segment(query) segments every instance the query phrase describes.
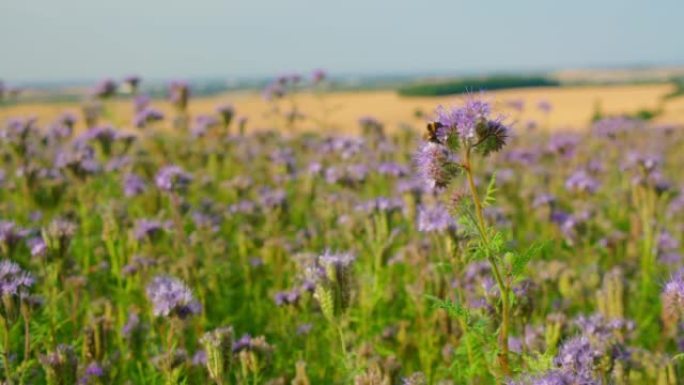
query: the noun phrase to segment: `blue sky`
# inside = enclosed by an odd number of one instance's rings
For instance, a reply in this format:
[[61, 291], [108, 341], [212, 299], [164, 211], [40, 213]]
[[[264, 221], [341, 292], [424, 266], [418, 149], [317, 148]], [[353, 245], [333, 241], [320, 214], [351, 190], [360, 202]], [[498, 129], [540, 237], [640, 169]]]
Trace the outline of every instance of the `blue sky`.
[[470, 1], [340, 0], [164, 0], [1, 0], [0, 11], [0, 77], [11, 81], [90, 79], [134, 73], [153, 78], [225, 77], [230, 78], [268, 75], [323, 67], [333, 74], [470, 73], [547, 70], [555, 68], [663, 64], [684, 64], [684, 34], [681, 17], [684, 13], [684, 0], [591, 0], [560, 1], [548, 0]]

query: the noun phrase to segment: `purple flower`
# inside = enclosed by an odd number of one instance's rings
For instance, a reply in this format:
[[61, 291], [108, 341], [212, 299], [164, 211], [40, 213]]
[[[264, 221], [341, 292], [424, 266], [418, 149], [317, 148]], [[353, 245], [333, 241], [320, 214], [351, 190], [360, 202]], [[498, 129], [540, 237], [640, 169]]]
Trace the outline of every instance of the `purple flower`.
[[232, 344], [232, 351], [235, 353], [245, 350], [266, 353], [271, 351], [272, 347], [268, 344], [263, 336], [257, 337], [252, 337], [248, 334], [246, 334]]
[[306, 169], [307, 173], [313, 176], [320, 176], [323, 170], [323, 166], [320, 162], [316, 161], [311, 161], [313, 162], [309, 163]]
[[0, 247], [5, 254], [10, 253], [18, 243], [22, 240], [28, 235], [28, 231], [17, 226], [15, 222], [9, 221], [0, 220]]
[[264, 100], [269, 101], [276, 100], [282, 98], [285, 94], [285, 89], [282, 84], [277, 82], [269, 84], [263, 91], [262, 96]]
[[47, 246], [43, 238], [39, 237], [35, 237], [27, 240], [26, 242], [29, 249], [32, 257], [42, 257], [46, 256], [47, 250]]
[[311, 78], [313, 83], [316, 84], [320, 83], [325, 80], [327, 76], [326, 72], [322, 69], [314, 69], [316, 70], [312, 71]]
[[684, 312], [684, 274], [678, 274], [666, 283], [662, 295], [664, 313], [677, 320]]
[[248, 334], [244, 334], [241, 338], [234, 342], [232, 348], [233, 352], [238, 352], [242, 350], [248, 349], [250, 347], [252, 339], [250, 335]]
[[189, 288], [181, 281], [175, 278], [167, 276], [156, 276], [146, 288], [146, 294], [153, 306], [153, 315], [158, 317], [177, 316], [180, 318], [185, 318], [192, 315], [201, 313], [201, 305], [194, 298]]
[[351, 164], [346, 167], [345, 174], [345, 178], [349, 181], [353, 183], [358, 183], [363, 182], [366, 178], [368, 174], [369, 170], [367, 165], [363, 163], [358, 163], [354, 164]]
[[123, 266], [122, 271], [122, 275], [129, 276], [135, 274], [141, 270], [147, 269], [156, 265], [157, 261], [151, 258], [135, 255], [137, 256], [133, 256], [131, 262]]
[[104, 371], [103, 368], [96, 363], [92, 363], [86, 368], [85, 373], [86, 375], [100, 377], [104, 375]]
[[538, 109], [544, 113], [547, 114], [551, 112], [553, 107], [552, 107], [551, 103], [547, 100], [540, 100], [537, 105]]
[[636, 151], [632, 151], [627, 154], [625, 161], [622, 164], [622, 168], [626, 170], [629, 169], [636, 169], [643, 172], [645, 174], [650, 174], [654, 172], [662, 165], [663, 161], [661, 156], [652, 154], [644, 154]]
[[47, 136], [51, 141], [55, 141], [59, 142], [64, 140], [70, 137], [73, 132], [73, 128], [67, 125], [59, 123], [55, 123], [49, 127]]
[[284, 190], [278, 189], [265, 188], [260, 191], [259, 198], [260, 205], [265, 209], [271, 209], [282, 206], [286, 203], [286, 194]]
[[123, 188], [125, 196], [130, 197], [136, 196], [142, 194], [147, 188], [145, 183], [142, 178], [135, 174], [129, 173], [124, 175], [123, 182]]
[[378, 173], [384, 175], [388, 175], [396, 177], [400, 177], [408, 175], [409, 171], [407, 167], [393, 162], [386, 162], [384, 163], [380, 163], [377, 168]]
[[192, 176], [184, 171], [181, 167], [173, 165], [162, 167], [155, 177], [155, 184], [160, 190], [168, 192], [184, 192], [192, 181]]
[[548, 145], [548, 150], [552, 153], [568, 158], [571, 158], [574, 154], [577, 146], [580, 140], [577, 135], [565, 134], [554, 134], [550, 139]]
[[186, 110], [190, 96], [190, 90], [189, 86], [186, 82], [182, 81], [172, 81], [169, 86], [169, 99], [174, 106], [180, 110]]
[[198, 115], [195, 119], [195, 123], [192, 128], [192, 133], [194, 137], [201, 137], [205, 135], [207, 131], [212, 128], [217, 126], [219, 122], [214, 116], [208, 115]]
[[675, 238], [668, 232], [662, 231], [658, 238], [658, 249], [662, 251], [667, 251], [679, 248], [679, 241]]
[[130, 338], [139, 331], [143, 330], [143, 326], [141, 322], [140, 318], [137, 312], [129, 312], [128, 318], [122, 329], [121, 333], [124, 338]]
[[415, 156], [415, 161], [419, 174], [430, 190], [446, 187], [453, 176], [448, 169], [451, 156], [447, 148], [440, 144], [432, 142], [424, 142], [419, 148]]
[[422, 232], [438, 232], [451, 231], [456, 228], [456, 223], [446, 208], [439, 204], [437, 204], [431, 207], [425, 206], [420, 206], [418, 213], [418, 230]]
[[193, 366], [203, 366], [207, 364], [207, 354], [205, 350], [199, 349], [201, 350], [196, 351], [191, 360]]
[[477, 125], [482, 122], [488, 121], [491, 110], [490, 104], [480, 99], [469, 97], [463, 107], [455, 107], [448, 109], [440, 105], [436, 110], [437, 120], [443, 127], [438, 134], [440, 140], [445, 141], [448, 136], [455, 132], [463, 140], [474, 140], [477, 134]]
[[561, 347], [554, 361], [556, 365], [560, 367], [562, 371], [576, 374], [588, 377], [591, 377], [593, 372], [595, 363], [602, 356], [602, 352], [594, 348], [587, 337], [582, 336], [571, 339], [565, 342]]
[[535, 149], [523, 149], [512, 149], [505, 154], [506, 159], [508, 162], [515, 163], [519, 164], [523, 166], [530, 166], [535, 164], [538, 160], [540, 156], [540, 152]]
[[134, 97], [133, 102], [135, 112], [138, 113], [147, 108], [151, 102], [151, 98], [147, 95], [138, 95]]
[[50, 352], [45, 355], [40, 356], [40, 361], [48, 374], [48, 378], [53, 378], [57, 384], [76, 384], [77, 382], [78, 357], [71, 346], [61, 344], [56, 347], [55, 351]]
[[291, 305], [295, 305], [299, 300], [300, 296], [299, 290], [295, 289], [289, 291], [279, 292], [274, 295], [274, 300], [277, 306]]
[[347, 252], [343, 252], [335, 253], [330, 250], [326, 250], [323, 254], [318, 257], [318, 260], [321, 265], [325, 267], [328, 266], [332, 266], [342, 268], [346, 268], [350, 267], [352, 263], [356, 260], [356, 256], [354, 254]]
[[77, 229], [77, 225], [73, 222], [67, 219], [61, 218], [54, 218], [49, 224], [42, 234], [49, 248], [54, 249], [66, 250], [69, 243], [76, 233]]
[[310, 323], [305, 323], [297, 326], [296, 333], [298, 335], [305, 335], [309, 334], [313, 327], [314, 326]]
[[134, 121], [134, 126], [138, 128], [145, 128], [148, 124], [160, 121], [164, 119], [164, 114], [159, 110], [155, 108], [147, 106], [142, 108], [135, 114]]
[[93, 376], [98, 378], [103, 377], [105, 373], [103, 368], [96, 362], [92, 362], [87, 366], [83, 375], [79, 380], [79, 384], [87, 385], [87, 384], [91, 383], [90, 380]]
[[93, 95], [99, 98], [107, 98], [112, 96], [116, 93], [117, 85], [115, 81], [111, 79], [104, 79], [98, 83], [95, 87], [92, 92]]
[[402, 194], [404, 193], [408, 193], [412, 194], [418, 198], [424, 193], [430, 191], [426, 191], [425, 186], [421, 179], [415, 177], [407, 179], [402, 179], [397, 181], [396, 188], [397, 192]]
[[83, 144], [77, 144], [69, 149], [58, 152], [55, 157], [54, 164], [56, 168], [69, 170], [74, 175], [79, 178], [84, 178], [89, 175], [97, 173], [100, 169], [100, 165], [95, 158], [95, 151], [91, 146]]
[[165, 230], [169, 227], [169, 224], [160, 221], [155, 219], [138, 219], [135, 224], [134, 235], [137, 240], [141, 241], [145, 239], [149, 239], [151, 240], [156, 238]]
[[68, 111], [63, 113], [62, 113], [58, 119], [58, 123], [67, 127], [72, 128], [73, 128], [78, 119], [75, 113]]
[[602, 119], [594, 123], [592, 129], [596, 134], [597, 136], [615, 139], [623, 133], [631, 131], [641, 126], [644, 123], [638, 120], [621, 116], [623, 117], [611, 117]]
[[516, 381], [510, 381], [505, 384], [509, 385], [600, 385], [602, 382], [589, 378], [582, 378], [567, 372], [556, 370], [552, 370], [540, 375], [523, 377], [523, 378]]
[[35, 281], [31, 274], [21, 269], [19, 265], [9, 260], [2, 260], [0, 263], [0, 297], [11, 296], [19, 296], [27, 294], [29, 289], [33, 285]]
[[[580, 315], [574, 322], [577, 327], [581, 332], [582, 336], [589, 338], [593, 342], [599, 345], [605, 345], [615, 338], [616, 335], [631, 331], [634, 327], [634, 321], [618, 318], [608, 319], [599, 313], [588, 316]], [[618, 270], [614, 270], [606, 274], [620, 274]]]
[[569, 190], [573, 191], [593, 194], [598, 190], [599, 186], [599, 182], [593, 178], [584, 170], [577, 170], [567, 179], [565, 183], [565, 187]]
[[551, 206], [555, 204], [556, 200], [555, 196], [551, 194], [545, 193], [543, 193], [536, 196], [532, 204], [532, 207], [536, 208], [542, 206], [549, 205]]
[[519, 112], [523, 111], [525, 106], [525, 101], [522, 99], [512, 99], [514, 100], [510, 100], [505, 104], [509, 107]]
[[371, 214], [377, 212], [392, 213], [390, 212], [401, 211], [404, 207], [404, 202], [398, 198], [393, 198], [379, 197], [362, 203], [356, 206], [355, 210]]
[[237, 213], [244, 214], [251, 214], [255, 212], [256, 207], [254, 203], [248, 200], [242, 200], [238, 202], [229, 206], [228, 211], [233, 214]]

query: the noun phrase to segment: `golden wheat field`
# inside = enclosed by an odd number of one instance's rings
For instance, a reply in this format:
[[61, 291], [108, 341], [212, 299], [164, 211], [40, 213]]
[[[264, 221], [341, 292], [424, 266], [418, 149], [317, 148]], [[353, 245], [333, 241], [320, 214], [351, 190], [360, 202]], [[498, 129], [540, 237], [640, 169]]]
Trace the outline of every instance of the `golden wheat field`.
[[[554, 129], [573, 130], [586, 128], [598, 104], [604, 115], [613, 115], [633, 113], [643, 109], [663, 109], [663, 113], [654, 120], [659, 123], [684, 123], [684, 96], [664, 101], [663, 96], [672, 91], [672, 86], [666, 84], [644, 85], [580, 86], [574, 87], [513, 89], [489, 92], [484, 96], [491, 101], [501, 113], [520, 126], [534, 120], [541, 129]], [[383, 122], [390, 131], [407, 124], [414, 124], [424, 120], [420, 113], [429, 115], [437, 104], [449, 105], [459, 103], [465, 96], [435, 97], [403, 97], [391, 90], [376, 91], [366, 91], [319, 93], [300, 93], [282, 102], [283, 108], [290, 108], [294, 102], [300, 112], [316, 111], [316, 115], [306, 115], [296, 128], [308, 130], [326, 126], [338, 132], [355, 133], [358, 126], [357, 122], [360, 116], [371, 115]], [[190, 105], [191, 114], [211, 113], [217, 104], [228, 103], [234, 104], [237, 114], [248, 118], [248, 129], [262, 129], [277, 126], [268, 113], [272, 105], [263, 100], [258, 91], [244, 92], [231, 92], [209, 97], [198, 97], [193, 99]], [[35, 116], [42, 122], [49, 122], [66, 110], [77, 112], [81, 106], [75, 103], [26, 103], [0, 108], [0, 119], [19, 116]], [[120, 119], [132, 116], [132, 107], [129, 100], [120, 99], [108, 102], [109, 115]], [[507, 103], [514, 100], [524, 101], [524, 112], [514, 111]], [[552, 106], [552, 113], [544, 114], [536, 105], [541, 101], [548, 101]], [[168, 112], [172, 109], [165, 100], [158, 100], [153, 103], [163, 111]], [[126, 128], [131, 126], [131, 122], [114, 120], [114, 124]]]

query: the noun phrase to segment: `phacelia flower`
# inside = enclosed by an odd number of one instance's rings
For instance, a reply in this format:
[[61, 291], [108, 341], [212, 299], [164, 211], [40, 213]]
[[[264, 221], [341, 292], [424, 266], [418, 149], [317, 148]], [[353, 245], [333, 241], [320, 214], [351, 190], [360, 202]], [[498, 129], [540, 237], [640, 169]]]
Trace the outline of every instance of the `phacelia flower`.
[[547, 114], [551, 112], [553, 108], [552, 104], [547, 100], [540, 100], [537, 105], [538, 109], [544, 113]]
[[186, 82], [182, 81], [172, 81], [169, 86], [169, 99], [176, 108], [180, 110], [186, 110], [190, 96], [190, 90], [189, 86]]
[[140, 219], [136, 221], [134, 231], [134, 235], [137, 240], [140, 241], [147, 239], [154, 239], [158, 237], [162, 232], [170, 227], [169, 223], [162, 222], [158, 220], [154, 219]]
[[40, 357], [40, 361], [45, 370], [48, 379], [48, 383], [53, 384], [77, 384], [77, 378], [78, 358], [74, 350], [71, 346], [61, 344], [56, 347], [56, 350]]
[[164, 119], [164, 114], [159, 110], [155, 108], [147, 106], [136, 112], [133, 122], [136, 128], [145, 128], [148, 124], [160, 121]]
[[15, 222], [11, 221], [0, 220], [0, 247], [5, 254], [9, 254], [13, 251], [15, 246], [23, 239], [29, 234], [25, 229], [20, 228]]
[[194, 298], [190, 289], [181, 281], [175, 278], [167, 276], [156, 276], [146, 288], [146, 294], [153, 306], [153, 315], [159, 317], [176, 316], [182, 319], [200, 313], [201, 309], [201, 305]]
[[155, 177], [155, 184], [160, 190], [168, 192], [181, 192], [186, 190], [192, 180], [192, 176], [184, 171], [181, 167], [173, 165], [162, 167]]
[[432, 142], [425, 142], [419, 148], [415, 156], [415, 161], [419, 174], [430, 189], [436, 189], [446, 187], [455, 174], [453, 165], [451, 162], [451, 155], [448, 149], [444, 145]]
[[362, 203], [356, 206], [355, 209], [362, 212], [369, 214], [376, 213], [376, 212], [383, 213], [389, 213], [403, 210], [404, 206], [403, 200], [396, 198], [379, 197]]
[[143, 179], [135, 174], [129, 173], [124, 175], [123, 180], [123, 185], [124, 195], [128, 197], [136, 196], [142, 194], [147, 188], [145, 183]]
[[31, 274], [21, 269], [19, 265], [12, 261], [8, 260], [2, 260], [0, 263], [0, 297], [12, 296], [19, 296], [26, 295], [30, 287], [34, 284], [35, 280]]
[[316, 69], [312, 72], [311, 77], [313, 84], [317, 84], [325, 80], [327, 76], [326, 72], [322, 69]]
[[456, 223], [453, 217], [449, 213], [447, 209], [443, 206], [438, 204], [431, 207], [427, 206], [421, 206], [418, 211], [417, 227], [420, 232], [440, 232], [449, 231], [455, 229]]
[[111, 79], [104, 79], [98, 83], [92, 91], [93, 95], [99, 98], [107, 98], [113, 96], [116, 92], [117, 88], [117, 84]]
[[684, 274], [678, 274], [668, 282], [667, 282], [662, 293], [663, 311], [666, 316], [671, 319], [679, 319], [684, 313]]
[[571, 175], [565, 182], [565, 187], [569, 190], [577, 192], [593, 194], [598, 190], [599, 186], [599, 182], [588, 174], [585, 170], [578, 170]]
[[480, 99], [474, 98], [468, 98], [463, 107], [446, 108], [442, 106], [438, 107], [436, 112], [437, 116], [437, 121], [442, 125], [442, 129], [438, 132], [438, 136], [442, 141], [446, 141], [447, 137], [455, 133], [463, 140], [475, 140], [477, 133], [477, 125], [484, 121], [488, 121], [491, 113], [491, 108], [490, 104]]

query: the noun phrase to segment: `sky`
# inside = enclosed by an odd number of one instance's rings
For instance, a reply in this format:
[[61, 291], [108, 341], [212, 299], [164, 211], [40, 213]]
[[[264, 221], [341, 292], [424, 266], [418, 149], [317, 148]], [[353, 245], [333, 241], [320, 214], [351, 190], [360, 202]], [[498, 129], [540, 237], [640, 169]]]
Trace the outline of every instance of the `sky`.
[[684, 64], [684, 33], [680, 18], [684, 13], [684, 0], [550, 0], [450, 1], [416, 0], [122, 0], [0, 0], [0, 78], [9, 81], [50, 81], [95, 79], [135, 74], [155, 79], [213, 77], [235, 79], [322, 68], [333, 74], [385, 75], [423, 73], [476, 73], [534, 71], [569, 68]]

